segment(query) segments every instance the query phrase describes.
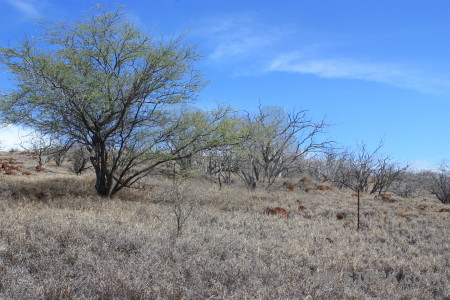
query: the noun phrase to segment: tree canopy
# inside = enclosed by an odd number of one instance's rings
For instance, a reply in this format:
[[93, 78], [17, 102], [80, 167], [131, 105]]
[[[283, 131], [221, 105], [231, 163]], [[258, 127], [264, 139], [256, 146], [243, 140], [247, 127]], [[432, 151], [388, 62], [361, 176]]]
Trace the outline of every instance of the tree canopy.
[[[40, 24], [44, 34], [36, 38], [27, 38], [16, 48], [0, 48], [0, 62], [14, 75], [15, 87], [1, 97], [2, 120], [31, 127], [45, 134], [57, 135], [61, 140], [67, 141], [71, 140], [87, 148], [90, 154], [90, 160], [96, 172], [96, 190], [99, 195], [110, 196], [144, 176], [156, 166], [168, 160], [179, 159], [186, 155], [186, 149], [193, 153], [228, 141], [222, 134], [227, 131], [219, 128], [230, 125], [219, 122], [228, 115], [229, 109], [219, 109], [211, 114], [212, 121], [200, 113], [186, 114], [179, 118], [173, 118], [165, 108], [171, 104], [196, 101], [197, 93], [206, 85], [201, 73], [194, 67], [200, 56], [183, 37], [163, 38], [157, 39], [143, 32], [127, 19], [123, 9], [119, 7], [112, 12], [98, 7], [86, 13], [83, 19], [74, 23], [53, 23], [46, 21]], [[176, 136], [178, 145], [173, 148], [173, 143]], [[193, 125], [198, 126], [186, 134]]]

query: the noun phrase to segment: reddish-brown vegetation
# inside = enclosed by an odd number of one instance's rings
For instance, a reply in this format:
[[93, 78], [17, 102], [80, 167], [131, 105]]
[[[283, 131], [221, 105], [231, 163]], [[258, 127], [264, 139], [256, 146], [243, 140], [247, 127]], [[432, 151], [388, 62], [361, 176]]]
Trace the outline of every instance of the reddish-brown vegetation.
[[328, 187], [324, 185], [319, 185], [318, 187], [317, 185], [317, 190], [321, 190], [324, 191], [328, 190]]
[[392, 195], [390, 194], [380, 194], [376, 196], [375, 195], [375, 199], [390, 200], [392, 199]]
[[288, 212], [283, 208], [279, 207], [276, 207], [272, 209], [271, 208], [267, 208], [265, 211], [266, 214], [278, 215], [282, 215], [288, 218], [289, 216]]
[[35, 168], [37, 172], [41, 172], [45, 170], [41, 165], [37, 165]]
[[298, 210], [301, 211], [307, 210], [306, 209], [306, 207], [302, 205], [300, 205], [299, 207], [298, 205]]
[[295, 190], [299, 188], [297, 186], [293, 184], [288, 182], [284, 182], [283, 185], [284, 186], [290, 191], [294, 191]]
[[358, 194], [353, 194], [350, 196], [354, 197], [358, 197]]
[[347, 217], [346, 214], [342, 213], [337, 213], [339, 214], [336, 214], [337, 219], [340, 220], [345, 219]]
[[33, 175], [31, 172], [22, 172], [22, 175], [28, 176]]
[[450, 209], [448, 208], [442, 208], [438, 211], [441, 212], [450, 212]]

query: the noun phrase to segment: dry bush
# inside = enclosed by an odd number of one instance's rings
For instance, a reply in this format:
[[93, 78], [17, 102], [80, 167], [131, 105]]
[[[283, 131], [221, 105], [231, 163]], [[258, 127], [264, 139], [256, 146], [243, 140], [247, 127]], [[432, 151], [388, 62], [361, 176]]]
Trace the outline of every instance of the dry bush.
[[315, 189], [319, 190], [324, 191], [328, 190], [328, 187], [324, 185], [320, 185]]
[[399, 196], [403, 198], [411, 198], [423, 196], [426, 194], [424, 174], [419, 173], [415, 172], [405, 172], [397, 179], [399, 180], [394, 181], [391, 187], [392, 192]]
[[446, 204], [450, 204], [450, 164], [443, 162], [439, 168], [436, 172], [431, 172], [430, 174], [431, 180], [430, 178], [431, 183], [428, 187], [430, 192], [436, 196], [442, 203]]
[[376, 199], [386, 200], [390, 200], [392, 199], [392, 195], [390, 194], [380, 194], [378, 195], [377, 195], [373, 198]]
[[264, 213], [271, 215], [278, 215], [283, 216], [287, 218], [289, 218], [289, 215], [287, 211], [283, 208], [279, 207], [276, 207], [272, 209], [270, 208], [265, 209]]
[[189, 197], [193, 194], [188, 194], [188, 190], [186, 185], [184, 185], [182, 180], [178, 179], [174, 179], [170, 191], [167, 195], [169, 196], [169, 202], [171, 203], [172, 209], [175, 219], [177, 234], [179, 235], [188, 219], [192, 214], [194, 210], [198, 205], [198, 201], [190, 201]]
[[72, 164], [72, 168], [75, 173], [75, 174], [79, 175], [90, 167], [89, 164], [89, 153], [85, 147], [81, 145], [75, 145], [70, 153], [71, 157]]
[[313, 183], [313, 180], [311, 178], [307, 177], [303, 177], [299, 182], [300, 183], [307, 186], [310, 185], [314, 184]]
[[293, 191], [298, 189], [299, 188], [295, 185], [291, 183], [286, 181], [286, 182], [283, 183], [283, 186], [287, 188], [289, 191]]

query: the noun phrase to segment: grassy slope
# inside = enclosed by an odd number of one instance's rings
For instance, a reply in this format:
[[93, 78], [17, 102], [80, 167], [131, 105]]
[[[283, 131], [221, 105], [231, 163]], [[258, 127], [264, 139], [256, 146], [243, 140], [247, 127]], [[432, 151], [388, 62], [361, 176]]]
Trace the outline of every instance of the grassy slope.
[[[302, 190], [288, 191], [284, 189], [258, 190], [250, 193], [238, 185], [218, 191], [216, 185], [200, 180], [185, 181], [180, 189], [183, 211], [196, 204], [180, 235], [176, 234], [175, 214], [172, 209], [175, 201], [170, 193], [171, 183], [162, 179], [150, 178], [149, 183], [159, 185], [150, 190], [127, 190], [114, 199], [102, 199], [94, 195], [92, 176], [77, 176], [69, 174], [64, 168], [49, 167], [45, 172], [29, 176], [0, 176], [0, 299], [124, 299], [185, 298], [189, 299], [258, 298], [360, 299], [378, 298], [383, 299], [441, 299], [450, 297], [449, 280], [449, 213], [437, 211], [444, 206], [434, 199], [400, 199], [390, 204], [366, 196], [362, 201], [362, 230], [356, 232], [356, 202], [349, 191], [340, 190], [306, 193]], [[372, 282], [350, 282], [348, 272], [375, 272], [395, 274], [401, 283], [377, 279]], [[412, 274], [424, 280], [424, 273], [438, 279], [437, 285], [430, 285], [427, 281], [408, 286], [403, 283]], [[265, 207], [285, 207], [290, 213], [289, 219], [263, 214]], [[25, 162], [22, 168], [31, 171], [33, 161], [25, 155], [15, 153], [16, 158]], [[349, 212], [348, 219], [336, 220], [338, 212]], [[11, 153], [0, 153], [0, 158], [9, 158]], [[305, 205], [306, 211], [297, 211], [298, 205]], [[425, 210], [416, 209], [419, 204], [427, 206]], [[327, 281], [326, 273], [336, 277]]]

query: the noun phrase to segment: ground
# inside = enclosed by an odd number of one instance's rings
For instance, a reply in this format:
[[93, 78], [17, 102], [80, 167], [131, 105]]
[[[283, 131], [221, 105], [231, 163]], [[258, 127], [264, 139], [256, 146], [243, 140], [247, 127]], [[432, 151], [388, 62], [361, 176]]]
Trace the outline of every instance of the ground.
[[[36, 163], [31, 154], [2, 152], [0, 159], [9, 162], [12, 157], [21, 171], [13, 175], [0, 174], [0, 299], [293, 299], [450, 299], [449, 278], [450, 280], [449, 239], [450, 212], [438, 212], [450, 206], [442, 204], [431, 195], [414, 199], [394, 198], [384, 201], [364, 193], [361, 203], [361, 229], [356, 231], [356, 199], [349, 190], [315, 188], [320, 183], [308, 182], [310, 192], [305, 192], [306, 187], [290, 188], [281, 181], [272, 188], [249, 191], [238, 183], [219, 190], [218, 185], [204, 178], [185, 179], [175, 189], [171, 180], [157, 175], [151, 176], [137, 189], [124, 189], [113, 200], [95, 196], [93, 175], [89, 171], [79, 177], [71, 173], [69, 161], [59, 168], [50, 162], [41, 173], [35, 170]], [[290, 216], [265, 214], [266, 208], [283, 207]], [[178, 232], [174, 207], [187, 219]], [[291, 184], [299, 187], [299, 180], [290, 179]], [[25, 171], [33, 175], [21, 175]], [[337, 214], [345, 216], [338, 220]]]

